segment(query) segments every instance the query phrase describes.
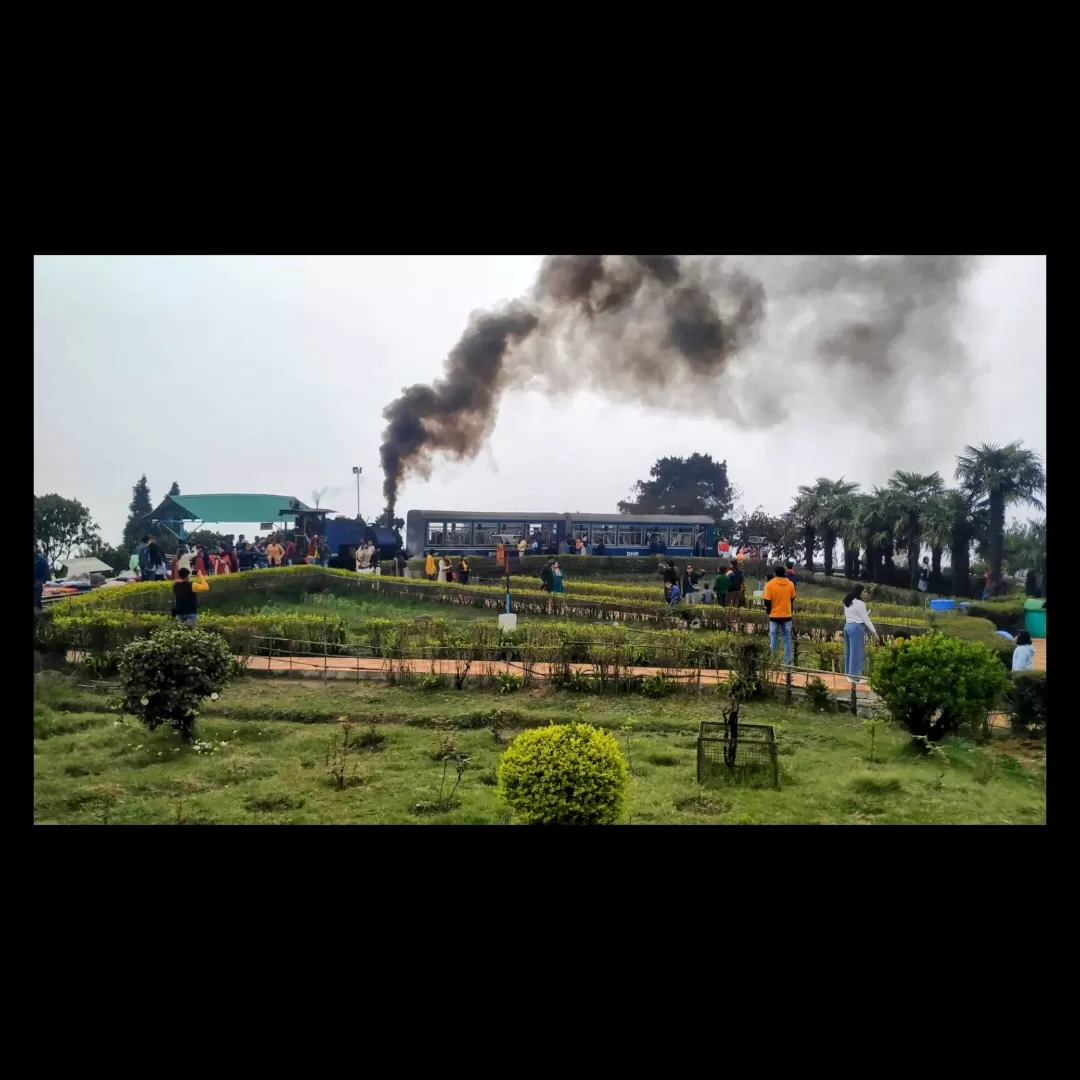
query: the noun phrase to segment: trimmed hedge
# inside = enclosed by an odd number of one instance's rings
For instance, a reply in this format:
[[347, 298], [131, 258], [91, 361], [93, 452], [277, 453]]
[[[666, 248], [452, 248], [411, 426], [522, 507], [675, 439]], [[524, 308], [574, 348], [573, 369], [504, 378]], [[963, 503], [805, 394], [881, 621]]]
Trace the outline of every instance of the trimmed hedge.
[[998, 629], [1007, 631], [1014, 635], [1024, 627], [1026, 595], [982, 602], [970, 602], [967, 610], [969, 615], [988, 620]]
[[[240, 655], [270, 655], [274, 653], [323, 653], [326, 646], [332, 654], [347, 639], [346, 622], [341, 617], [322, 615], [250, 615], [222, 616], [200, 614], [198, 628], [224, 637], [233, 653]], [[75, 616], [57, 616], [47, 622], [40, 623], [35, 633], [35, 648], [43, 653], [72, 650], [98, 653], [114, 651], [133, 641], [147, 637], [154, 631], [174, 624], [171, 616], [144, 612], [90, 610]]]

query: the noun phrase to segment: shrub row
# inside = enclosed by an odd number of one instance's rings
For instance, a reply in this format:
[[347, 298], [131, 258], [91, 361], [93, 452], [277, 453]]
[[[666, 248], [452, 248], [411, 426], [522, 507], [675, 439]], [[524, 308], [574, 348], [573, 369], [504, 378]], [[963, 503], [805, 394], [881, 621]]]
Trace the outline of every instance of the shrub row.
[[[640, 585], [611, 584], [574, 578], [564, 578], [564, 595], [606, 598], [632, 603], [657, 603], [662, 597], [662, 586], [659, 577], [654, 585]], [[872, 613], [879, 619], [887, 619], [899, 625], [929, 625], [929, 613], [922, 607], [914, 608], [888, 604], [873, 604]], [[843, 603], [841, 598], [833, 599], [817, 597], [807, 597], [798, 599], [798, 611], [807, 614], [820, 614], [843, 615]], [[511, 591], [523, 589], [536, 591], [538, 584], [538, 577], [512, 576], [511, 581]], [[704, 580], [713, 580], [707, 576]]]
[[[233, 653], [239, 655], [268, 655], [272, 653], [320, 653], [344, 644], [347, 636], [345, 619], [323, 615], [252, 615], [220, 616], [204, 614], [199, 617], [198, 628], [224, 637]], [[172, 624], [170, 616], [154, 613], [122, 611], [104, 611], [91, 609], [74, 616], [62, 615], [40, 622], [35, 631], [35, 648], [42, 652], [81, 651], [93, 653], [110, 653], [133, 641], [147, 637], [154, 631]]]

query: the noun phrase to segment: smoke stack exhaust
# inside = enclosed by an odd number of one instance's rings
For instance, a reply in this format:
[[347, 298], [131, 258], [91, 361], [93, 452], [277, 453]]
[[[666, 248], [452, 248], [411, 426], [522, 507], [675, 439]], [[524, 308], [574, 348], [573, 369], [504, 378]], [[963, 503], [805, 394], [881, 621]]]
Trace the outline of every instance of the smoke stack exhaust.
[[[736, 373], [736, 361], [759, 345], [766, 318], [766, 291], [779, 302], [798, 302], [786, 317], [793, 323], [810, 315], [812, 345], [803, 337], [783, 344], [785, 366], [794, 374], [832, 374], [839, 365], [875, 384], [877, 393], [887, 394], [905, 383], [905, 347], [917, 345], [942, 367], [963, 375], [966, 362], [952, 335], [951, 321], [959, 286], [971, 267], [970, 256], [760, 256], [752, 271], [723, 256], [627, 255], [553, 255], [545, 258], [529, 296], [491, 312], [474, 313], [463, 336], [446, 359], [443, 374], [430, 385], [413, 384], [383, 411], [387, 422], [380, 451], [388, 509], [392, 510], [406, 475], [429, 476], [437, 456], [465, 462], [477, 456], [494, 427], [502, 393], [534, 383], [558, 389], [590, 388], [613, 400], [628, 400], [665, 409], [700, 412], [703, 405], [745, 427], [765, 427], [781, 418], [783, 405], [764, 387], [726, 378]], [[777, 357], [765, 355], [762, 371], [777, 368]], [[841, 299], [840, 317], [826, 317]]]

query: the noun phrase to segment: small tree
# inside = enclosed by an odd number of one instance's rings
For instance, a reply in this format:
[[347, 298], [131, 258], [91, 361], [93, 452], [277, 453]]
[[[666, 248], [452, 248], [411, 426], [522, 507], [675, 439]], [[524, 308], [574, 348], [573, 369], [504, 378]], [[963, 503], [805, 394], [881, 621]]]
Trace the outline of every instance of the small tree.
[[499, 793], [524, 824], [614, 824], [623, 813], [626, 804], [628, 781], [626, 764], [613, 737], [597, 728], [584, 724], [568, 724], [528, 730], [518, 736], [503, 755], [498, 768]]
[[169, 497], [179, 496], [181, 494], [181, 490], [178, 481], [174, 480], [171, 485], [167, 493]]
[[137, 549], [140, 538], [148, 531], [145, 519], [153, 509], [147, 479], [144, 473], [133, 487], [133, 497], [129, 507], [129, 517], [124, 527], [123, 542], [129, 551], [133, 551]]
[[171, 724], [185, 741], [190, 741], [196, 722], [198, 708], [203, 699], [222, 690], [232, 674], [232, 657], [225, 639], [218, 635], [190, 628], [174, 626], [158, 630], [149, 637], [132, 642], [123, 649], [118, 663], [125, 711], [139, 719], [152, 731], [162, 724]]
[[1008, 685], [1007, 674], [994, 654], [983, 644], [932, 633], [900, 642], [877, 657], [870, 678], [871, 688], [881, 696], [893, 718], [904, 725], [917, 738], [925, 737], [934, 743], [963, 723], [980, 721], [1001, 699]]
[[55, 493], [34, 498], [34, 540], [54, 571], [61, 565], [75, 548], [93, 546], [98, 540], [97, 527], [92, 520], [88, 509], [77, 500], [64, 498]]

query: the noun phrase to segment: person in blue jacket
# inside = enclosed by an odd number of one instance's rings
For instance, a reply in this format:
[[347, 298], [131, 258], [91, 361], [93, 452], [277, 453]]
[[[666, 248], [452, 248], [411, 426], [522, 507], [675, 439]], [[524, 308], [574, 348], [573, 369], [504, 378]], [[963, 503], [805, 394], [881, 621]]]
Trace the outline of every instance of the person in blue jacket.
[[41, 610], [44, 584], [50, 579], [51, 573], [48, 561], [39, 551], [35, 542], [34, 577], [34, 603], [35, 609]]

